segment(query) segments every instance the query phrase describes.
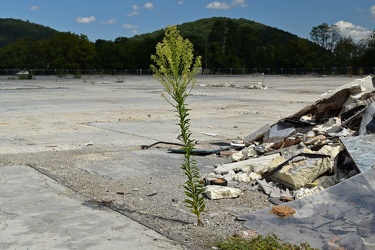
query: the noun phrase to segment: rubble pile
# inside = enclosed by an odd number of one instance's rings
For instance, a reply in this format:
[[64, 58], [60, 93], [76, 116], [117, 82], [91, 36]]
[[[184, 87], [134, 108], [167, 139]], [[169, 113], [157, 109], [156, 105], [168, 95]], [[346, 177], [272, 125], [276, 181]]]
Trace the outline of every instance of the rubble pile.
[[[271, 125], [267, 124], [258, 130], [242, 139], [243, 148], [219, 153], [229, 156], [230, 163], [216, 166], [213, 173], [205, 177], [208, 179], [223, 178], [227, 180], [229, 185], [237, 185], [241, 183], [250, 183], [252, 191], [259, 189], [268, 194], [271, 202], [278, 204], [300, 198], [323, 190], [347, 179], [374, 166], [374, 160], [369, 161], [363, 166], [356, 161], [351, 153], [356, 147], [351, 148], [352, 143], [350, 138], [362, 138], [375, 132], [375, 77], [369, 76], [344, 85], [337, 89], [324, 94], [313, 104], [304, 108], [295, 114], [280, 120], [275, 124]], [[209, 184], [207, 197], [229, 197], [221, 194], [216, 195], [215, 192], [224, 192], [228, 187], [216, 187], [213, 192]], [[235, 193], [234, 198], [242, 193], [232, 190], [226, 193]], [[365, 142], [372, 144], [371, 140]]]
[[206, 85], [200, 84], [200, 86], [204, 86], [221, 87], [227, 87], [241, 89], [267, 89], [263, 82], [257, 82], [256, 84], [250, 85], [245, 85], [230, 83], [222, 83], [208, 84]]

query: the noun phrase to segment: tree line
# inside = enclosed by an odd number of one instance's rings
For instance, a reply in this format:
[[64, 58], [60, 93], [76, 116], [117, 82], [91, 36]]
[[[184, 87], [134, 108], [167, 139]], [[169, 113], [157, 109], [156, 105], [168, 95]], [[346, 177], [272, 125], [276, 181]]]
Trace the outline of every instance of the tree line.
[[[340, 35], [335, 25], [323, 24], [313, 27], [310, 33], [310, 40], [301, 38], [287, 32], [244, 19], [216, 18], [209, 18], [177, 26], [182, 36], [190, 40], [194, 46], [194, 55], [202, 57], [202, 67], [208, 69], [233, 68], [308, 68], [331, 67], [374, 67], [375, 47], [375, 32], [358, 42], [354, 42], [351, 37], [344, 37]], [[113, 40], [107, 40], [99, 39], [94, 42], [90, 41], [86, 35], [80, 35], [69, 32], [60, 32], [44, 38], [22, 37], [7, 45], [0, 47], [0, 69], [70, 69], [83, 70], [96, 69], [100, 70], [149, 69], [151, 62], [150, 56], [155, 53], [155, 45], [162, 40], [165, 33], [161, 30], [155, 32], [130, 38], [120, 37]]]

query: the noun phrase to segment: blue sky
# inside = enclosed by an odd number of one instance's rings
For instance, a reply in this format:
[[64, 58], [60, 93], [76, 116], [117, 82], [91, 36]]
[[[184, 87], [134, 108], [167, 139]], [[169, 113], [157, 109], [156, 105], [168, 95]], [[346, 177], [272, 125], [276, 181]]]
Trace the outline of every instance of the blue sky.
[[312, 1], [296, 0], [191, 0], [91, 0], [1, 0], [0, 17], [20, 19], [50, 27], [59, 31], [69, 31], [73, 33], [87, 35], [90, 40], [94, 41], [98, 39], [113, 40], [118, 37], [131, 37], [138, 34], [142, 34], [165, 28], [169, 25], [176, 25], [204, 18], [215, 17], [243, 18], [281, 29], [304, 38], [310, 38], [309, 34], [312, 28], [323, 23], [336, 24], [341, 29], [344, 36], [350, 35], [353, 39], [357, 40], [364, 37], [375, 29], [375, 0], [316, 0]]

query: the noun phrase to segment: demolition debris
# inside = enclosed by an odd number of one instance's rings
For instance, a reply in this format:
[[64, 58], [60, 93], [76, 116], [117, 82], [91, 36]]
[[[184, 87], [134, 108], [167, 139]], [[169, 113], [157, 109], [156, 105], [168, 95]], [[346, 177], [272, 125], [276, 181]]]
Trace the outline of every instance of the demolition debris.
[[[375, 186], [375, 77], [369, 76], [346, 84], [335, 90], [324, 94], [313, 104], [288, 117], [280, 120], [274, 125], [267, 124], [243, 139], [245, 147], [220, 154], [229, 155], [230, 163], [218, 165], [207, 178], [225, 178], [228, 182], [228, 186], [235, 186], [241, 183], [248, 183], [247, 191], [261, 190], [269, 196], [269, 201], [277, 205], [271, 208], [238, 216], [247, 221], [245, 225], [250, 229], [264, 235], [276, 232], [284, 240], [295, 243], [307, 242], [318, 249], [375, 249], [375, 243]], [[242, 194], [227, 191], [228, 187], [224, 187], [208, 185], [206, 194], [209, 199], [233, 198]]]
[[[280, 120], [272, 126], [267, 124], [248, 136], [244, 137], [242, 142], [245, 146], [238, 150], [231, 150], [229, 154], [230, 163], [216, 166], [209, 178], [223, 178], [233, 185], [242, 182], [250, 183], [255, 191], [257, 187], [270, 196], [270, 201], [275, 204], [280, 204], [309, 195], [317, 193], [374, 166], [373, 156], [364, 157], [369, 161], [363, 163], [359, 163], [354, 151], [357, 146], [353, 146], [357, 142], [365, 140], [366, 136], [375, 132], [375, 90], [372, 77], [369, 76], [344, 85], [337, 89], [324, 94], [313, 104], [301, 110], [295, 114]], [[213, 197], [213, 191], [207, 187], [208, 193], [207, 197]], [[218, 192], [223, 192], [224, 187], [214, 189]], [[374, 148], [371, 140], [365, 142]], [[227, 197], [218, 195], [218, 197]]]

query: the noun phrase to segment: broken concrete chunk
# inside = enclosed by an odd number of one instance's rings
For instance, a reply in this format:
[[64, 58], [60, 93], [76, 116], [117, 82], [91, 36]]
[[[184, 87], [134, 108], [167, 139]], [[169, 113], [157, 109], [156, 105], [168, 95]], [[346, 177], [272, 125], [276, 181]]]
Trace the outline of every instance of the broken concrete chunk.
[[234, 178], [235, 181], [242, 182], [249, 182], [253, 180], [251, 179], [249, 174], [247, 173], [246, 173], [240, 172], [242, 173], [237, 173]]
[[332, 156], [329, 158], [308, 158], [297, 160], [291, 161], [286, 165], [278, 172], [271, 177], [274, 181], [293, 189], [298, 189], [303, 187], [307, 184], [312, 182], [324, 173], [332, 171], [334, 164], [334, 159], [339, 152], [343, 150], [342, 144], [334, 146], [323, 146], [317, 153]]
[[313, 188], [301, 188], [297, 190], [296, 189], [295, 195], [295, 199], [299, 199], [303, 197], [308, 196], [315, 194], [324, 190], [326, 188], [319, 186], [317, 186]]
[[248, 165], [245, 166], [240, 169], [240, 171], [244, 173], [248, 173], [252, 171], [253, 167], [254, 166]]
[[224, 174], [223, 178], [229, 181], [234, 181], [236, 177], [236, 173], [232, 170], [228, 170], [230, 171], [225, 175]]
[[335, 118], [329, 118], [329, 120], [325, 123], [321, 125], [316, 126], [313, 130], [317, 133], [325, 132], [328, 133], [335, 133], [340, 131], [342, 127], [341, 124], [341, 119], [337, 117], [333, 117]]
[[231, 162], [238, 162], [245, 159], [245, 158], [241, 151], [239, 152], [237, 152], [230, 155], [229, 160]]
[[262, 178], [261, 174], [253, 172], [251, 172], [250, 174], [249, 172], [249, 176], [251, 180], [251, 181], [256, 180]]
[[336, 176], [337, 175], [334, 175], [330, 176], [322, 176], [315, 180], [314, 182], [317, 182], [319, 186], [323, 187], [324, 188], [328, 188], [338, 183]]
[[252, 172], [259, 175], [263, 175], [265, 173], [269, 171], [269, 165], [254, 165], [252, 169]]
[[326, 158], [321, 159], [309, 159], [302, 161], [289, 164], [285, 166], [278, 172], [273, 175], [273, 180], [293, 189], [297, 189], [302, 187], [311, 182], [318, 176], [325, 173], [331, 169], [331, 162]]
[[255, 146], [254, 149], [255, 150], [257, 154], [261, 155], [267, 152], [265, 145], [267, 143], [263, 143], [265, 144]]
[[245, 148], [238, 152], [234, 153], [230, 155], [229, 160], [231, 162], [235, 162], [247, 159], [253, 157], [257, 156], [257, 152], [255, 149], [255, 145], [252, 145], [247, 148]]
[[281, 192], [280, 188], [276, 187], [273, 187], [273, 188], [270, 193], [270, 197], [273, 198], [280, 198], [281, 194]]
[[245, 159], [249, 159], [248, 158], [257, 156], [257, 153], [255, 149], [254, 150], [255, 145], [253, 145], [249, 146], [250, 147], [244, 149], [241, 151], [245, 158]]
[[309, 139], [303, 143], [306, 145], [319, 145], [325, 142], [326, 138], [326, 136], [322, 135], [318, 135], [314, 137]]
[[265, 194], [270, 194], [272, 191], [274, 187], [274, 186], [264, 180], [257, 179], [256, 181], [262, 189], [263, 190]]
[[217, 174], [226, 174], [231, 170], [233, 170], [237, 172], [241, 170], [243, 167], [248, 166], [253, 166], [253, 168], [259, 167], [263, 168], [264, 167], [268, 167], [268, 165], [274, 158], [278, 156], [278, 154], [274, 154], [272, 155], [264, 156], [255, 158], [251, 158], [243, 161], [219, 165], [212, 171]]
[[323, 146], [320, 150], [317, 151], [317, 153], [322, 154], [330, 155], [332, 160], [334, 158], [340, 153], [340, 152], [344, 150], [344, 149], [343, 145], [339, 144], [335, 145], [327, 145]]
[[286, 190], [280, 189], [281, 194], [280, 192], [280, 199], [284, 201], [290, 201], [294, 200], [294, 199], [291, 194], [288, 188], [284, 189]]
[[207, 186], [205, 191], [205, 195], [210, 199], [213, 200], [221, 199], [236, 198], [242, 195], [242, 191], [239, 189], [230, 187], [220, 186]]

